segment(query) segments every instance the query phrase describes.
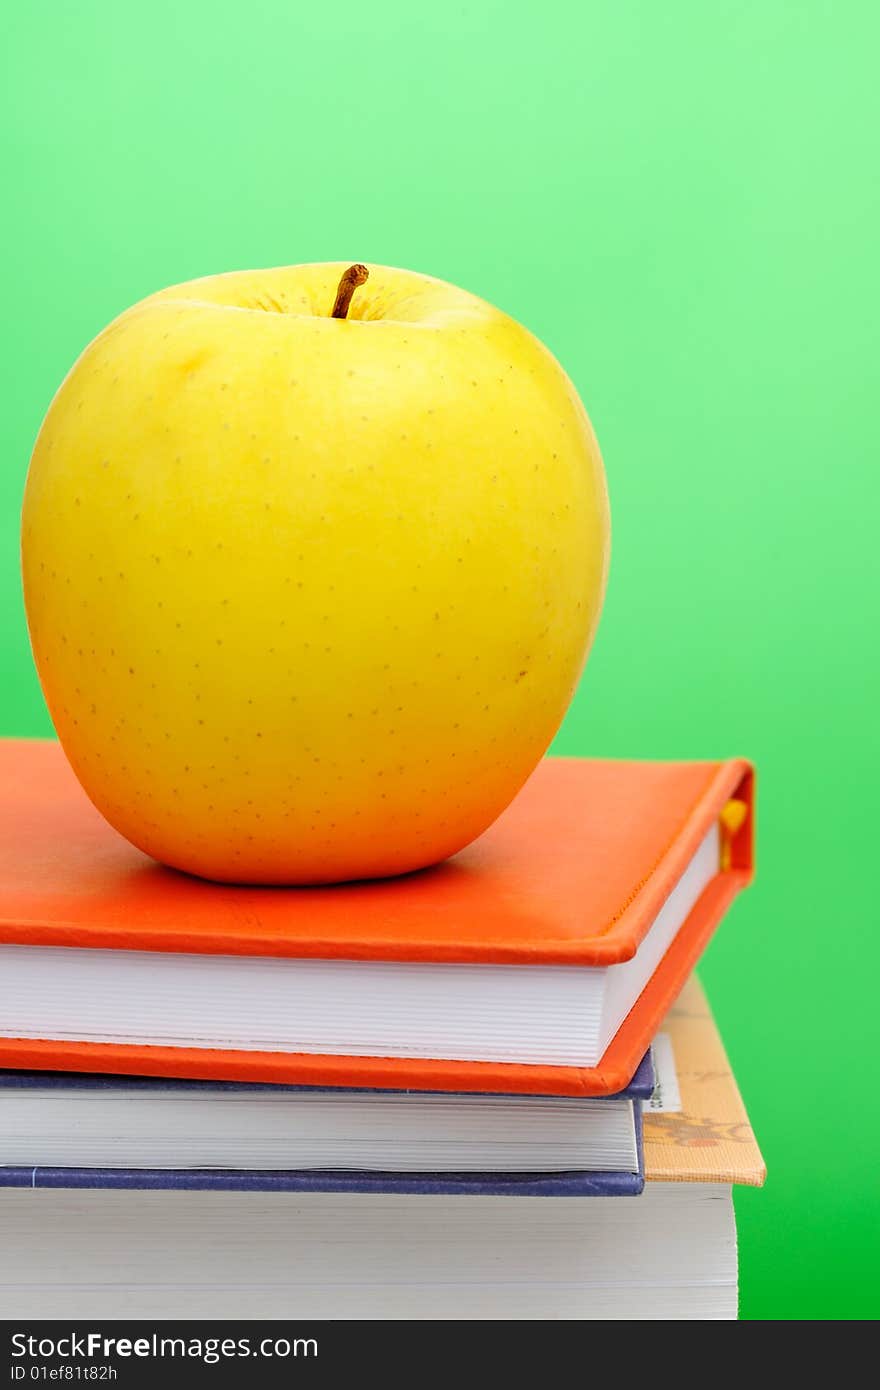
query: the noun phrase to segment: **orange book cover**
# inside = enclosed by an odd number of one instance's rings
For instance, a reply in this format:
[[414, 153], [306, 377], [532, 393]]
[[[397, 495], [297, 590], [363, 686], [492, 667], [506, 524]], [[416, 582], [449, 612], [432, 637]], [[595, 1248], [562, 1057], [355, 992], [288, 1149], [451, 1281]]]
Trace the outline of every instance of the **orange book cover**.
[[9, 739], [0, 744], [0, 944], [340, 960], [604, 967], [630, 960], [706, 833], [716, 820], [722, 827], [722, 862], [597, 1067], [339, 1056], [24, 1039], [0, 1036], [0, 1066], [329, 1085], [586, 1095], [607, 1094], [625, 1087], [663, 1017], [734, 896], [752, 878], [753, 773], [743, 759], [710, 764], [546, 758], [513, 803], [480, 839], [445, 864], [397, 879], [314, 888], [251, 888], [207, 883], [157, 865], [120, 837], [89, 803], [55, 742]]

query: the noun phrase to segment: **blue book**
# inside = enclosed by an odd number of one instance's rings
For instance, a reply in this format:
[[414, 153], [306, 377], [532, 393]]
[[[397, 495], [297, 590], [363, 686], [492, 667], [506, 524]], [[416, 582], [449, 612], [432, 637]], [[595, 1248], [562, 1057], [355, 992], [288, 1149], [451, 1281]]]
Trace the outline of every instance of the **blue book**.
[[654, 1090], [653, 1066], [648, 1053], [625, 1091], [603, 1098], [491, 1095], [484, 1096], [207, 1082], [64, 1073], [0, 1071], [0, 1187], [174, 1189], [460, 1195], [551, 1196], [638, 1195], [643, 1189], [642, 1103]]

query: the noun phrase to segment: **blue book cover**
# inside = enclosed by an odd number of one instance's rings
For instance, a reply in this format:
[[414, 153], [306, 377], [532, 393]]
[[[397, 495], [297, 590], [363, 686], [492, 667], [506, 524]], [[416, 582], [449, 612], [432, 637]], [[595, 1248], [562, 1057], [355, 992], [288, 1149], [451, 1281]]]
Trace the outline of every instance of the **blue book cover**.
[[[36, 1188], [242, 1191], [319, 1193], [350, 1192], [407, 1195], [585, 1196], [637, 1196], [644, 1188], [644, 1161], [642, 1137], [642, 1100], [650, 1097], [654, 1086], [654, 1070], [649, 1052], [642, 1061], [629, 1086], [617, 1096], [632, 1100], [638, 1160], [637, 1172], [602, 1172], [560, 1171], [540, 1173], [520, 1172], [385, 1172], [358, 1170], [287, 1170], [59, 1167], [0, 1166], [0, 1187]], [[327, 1088], [254, 1086], [240, 1083], [190, 1081], [62, 1073], [0, 1071], [0, 1088], [87, 1090], [120, 1088], [131, 1092], [174, 1089], [307, 1091]]]
[[320, 1193], [355, 1192], [392, 1195], [567, 1196], [638, 1196], [644, 1188], [644, 1171], [641, 1144], [639, 1140], [640, 1172], [582, 1173], [578, 1172], [530, 1173], [389, 1173], [354, 1171], [300, 1171], [42, 1168], [0, 1167], [0, 1187], [243, 1191]]

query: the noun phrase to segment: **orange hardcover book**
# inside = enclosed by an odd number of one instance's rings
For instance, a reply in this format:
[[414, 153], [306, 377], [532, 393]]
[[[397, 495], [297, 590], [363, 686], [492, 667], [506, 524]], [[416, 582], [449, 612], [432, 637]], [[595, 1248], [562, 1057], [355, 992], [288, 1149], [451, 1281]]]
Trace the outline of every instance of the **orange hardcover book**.
[[719, 920], [752, 873], [753, 775], [747, 762], [673, 763], [546, 758], [506, 812], [479, 840], [443, 865], [398, 879], [319, 888], [249, 888], [207, 883], [159, 866], [119, 837], [87, 801], [56, 743], [13, 739], [0, 743], [0, 1067], [74, 1070], [334, 1086], [575, 1095], [609, 1094], [624, 1088]]

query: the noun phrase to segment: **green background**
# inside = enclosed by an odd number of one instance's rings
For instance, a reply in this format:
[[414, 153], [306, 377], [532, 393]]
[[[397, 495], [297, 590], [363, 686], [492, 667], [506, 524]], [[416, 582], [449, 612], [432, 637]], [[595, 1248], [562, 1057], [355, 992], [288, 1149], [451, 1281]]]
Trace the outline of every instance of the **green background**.
[[17, 518], [30, 446], [52, 392], [80, 349], [115, 313], [161, 285], [225, 269], [344, 257], [412, 266], [466, 286], [525, 321], [563, 361], [587, 403], [606, 457], [614, 520], [612, 572], [605, 614], [586, 676], [555, 747], [568, 753], [681, 758], [747, 753], [760, 769], [759, 878], [713, 943], [702, 971], [770, 1170], [765, 1190], [738, 1192], [744, 1317], [863, 1318], [876, 1315], [878, 1097], [875, 1092], [877, 989], [878, 631], [878, 176], [880, 7], [855, 3], [472, 0], [427, 8], [404, 0], [303, 5], [296, 0], [29, 1], [6, 16], [2, 87], [3, 303], [0, 493], [0, 733], [41, 735], [51, 731], [31, 665], [20, 599]]

